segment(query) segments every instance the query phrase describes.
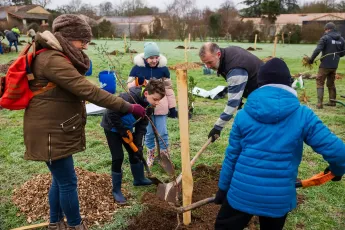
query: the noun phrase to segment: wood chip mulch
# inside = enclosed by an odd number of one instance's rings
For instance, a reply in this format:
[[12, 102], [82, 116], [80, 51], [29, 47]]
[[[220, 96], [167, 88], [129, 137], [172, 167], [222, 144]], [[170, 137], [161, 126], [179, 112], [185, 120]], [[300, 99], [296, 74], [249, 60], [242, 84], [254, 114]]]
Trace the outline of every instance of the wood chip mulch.
[[[100, 225], [110, 221], [119, 207], [114, 201], [112, 194], [112, 189], [111, 176], [108, 174], [99, 174], [87, 171], [80, 168], [75, 168], [78, 179], [78, 191], [81, 216], [87, 221], [89, 225]], [[48, 194], [51, 183], [51, 175], [50, 174], [44, 174], [38, 175], [26, 182], [21, 186], [13, 191], [12, 202], [19, 208], [20, 212], [16, 216], [25, 215], [28, 222], [29, 223], [40, 219], [49, 220], [49, 211]], [[125, 197], [129, 198], [128, 192], [122, 189]]]

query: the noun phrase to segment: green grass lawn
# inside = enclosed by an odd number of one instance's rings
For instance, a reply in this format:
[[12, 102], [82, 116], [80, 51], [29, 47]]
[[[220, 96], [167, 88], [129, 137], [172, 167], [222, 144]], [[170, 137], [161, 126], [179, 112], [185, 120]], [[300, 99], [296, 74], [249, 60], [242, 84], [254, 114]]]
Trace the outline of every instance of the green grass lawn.
[[[23, 156], [24, 150], [22, 129], [23, 111], [10, 111], [2, 110], [0, 116], [0, 228], [5, 230], [27, 224], [23, 216], [17, 217], [18, 210], [11, 202], [11, 196], [13, 189], [27, 181], [34, 175], [48, 172], [47, 167], [41, 162], [24, 161]], [[317, 187], [305, 189], [299, 189], [298, 193], [305, 197], [305, 202], [292, 212], [288, 217], [285, 229], [292, 230], [297, 229], [320, 230], [329, 229], [340, 230], [345, 229], [345, 181], [337, 183], [330, 183]], [[111, 160], [105, 137], [99, 124], [101, 120], [101, 116], [90, 116], [86, 127], [87, 143], [87, 151], [74, 155], [76, 166], [95, 172], [102, 173], [110, 173]], [[195, 104], [195, 113], [190, 123], [190, 150], [192, 157], [207, 140], [207, 134], [222, 111], [226, 103], [226, 99], [214, 100], [197, 98]], [[310, 99], [308, 104], [331, 130], [341, 138], [345, 138], [344, 126], [345, 122], [345, 108], [339, 105], [335, 108], [326, 108], [322, 110], [315, 110], [316, 97], [315, 80], [305, 80], [306, 92]], [[130, 216], [136, 215], [142, 210], [139, 201], [142, 193], [148, 191], [155, 191], [155, 187], [143, 188], [134, 188], [131, 183], [132, 177], [130, 171], [127, 157], [123, 165], [124, 173], [124, 186], [132, 192], [134, 198], [130, 200], [131, 206], [116, 213], [112, 222], [101, 229], [120, 229], [126, 226], [126, 222]], [[301, 60], [304, 54], [311, 55], [315, 45], [277, 45], [277, 56], [284, 58], [293, 74], [308, 71], [301, 66]], [[227, 144], [231, 125], [231, 121], [223, 131], [221, 138], [207, 149], [197, 163], [206, 165], [221, 164]], [[299, 178], [307, 178], [323, 170], [327, 165], [319, 154], [314, 153], [310, 147], [305, 146], [303, 160], [301, 164], [299, 174]], [[168, 66], [184, 61], [184, 50], [173, 49], [179, 45], [183, 45], [183, 42], [177, 42], [157, 41], [162, 53], [168, 57]], [[168, 118], [168, 126], [172, 158], [180, 171], [179, 129], [177, 120]], [[199, 87], [209, 90], [219, 85], [226, 85], [224, 79], [215, 75], [208, 76], [202, 75], [201, 70], [188, 71], [188, 76], [193, 76]], [[94, 68], [92, 76], [87, 79], [98, 85], [97, 73], [109, 68], [104, 57], [100, 57], [94, 46], [89, 46], [88, 54], [92, 59]], [[117, 69], [121, 69], [121, 76], [125, 81], [132, 66], [131, 55], [116, 57]], [[110, 52], [115, 49], [123, 50], [123, 41], [112, 41], [96, 40], [97, 45], [105, 44]], [[273, 44], [257, 44], [264, 50], [252, 52], [259, 57], [263, 58], [272, 55]], [[188, 51], [188, 60], [199, 62], [198, 49]], [[345, 94], [345, 79], [336, 81], [338, 94]], [[4, 55], [0, 55], [0, 63], [6, 63], [17, 55], [14, 53]], [[130, 48], [143, 53], [143, 42], [132, 42]], [[340, 62], [339, 73], [345, 74], [345, 58]], [[154, 173], [162, 178], [166, 177], [158, 167], [154, 167]], [[254, 45], [246, 43], [230, 43], [245, 48]], [[171, 76], [174, 83], [176, 93], [176, 76], [173, 70]], [[191, 46], [198, 48], [203, 44], [199, 42], [192, 42]], [[220, 43], [221, 47], [226, 47], [228, 43]], [[311, 73], [317, 72], [316, 67]], [[122, 91], [118, 86], [118, 92]]]

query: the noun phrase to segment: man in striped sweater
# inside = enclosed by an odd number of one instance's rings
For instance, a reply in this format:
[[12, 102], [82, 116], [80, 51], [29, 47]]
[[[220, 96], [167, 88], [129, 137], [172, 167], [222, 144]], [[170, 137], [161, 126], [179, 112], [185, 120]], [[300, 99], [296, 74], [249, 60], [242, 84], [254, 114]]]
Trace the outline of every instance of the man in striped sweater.
[[258, 88], [257, 81], [257, 74], [259, 69], [263, 63], [260, 59], [246, 50], [235, 46], [230, 46], [226, 48], [220, 48], [216, 43], [206, 42], [201, 48], [199, 52], [200, 59], [207, 67], [217, 71], [218, 76], [221, 75], [228, 82], [228, 102], [223, 112], [218, 119], [209, 134], [208, 138], [212, 137], [212, 143], [220, 136], [221, 131], [232, 117], [236, 110], [242, 106], [242, 97], [247, 98], [251, 92]]

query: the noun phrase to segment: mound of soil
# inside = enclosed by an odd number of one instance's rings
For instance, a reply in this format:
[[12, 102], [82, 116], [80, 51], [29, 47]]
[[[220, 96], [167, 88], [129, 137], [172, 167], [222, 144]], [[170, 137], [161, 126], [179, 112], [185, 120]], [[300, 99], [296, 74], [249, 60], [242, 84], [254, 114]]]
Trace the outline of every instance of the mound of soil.
[[89, 45], [96, 45], [96, 43], [92, 42], [90, 42]]
[[183, 63], [178, 63], [172, 66], [169, 66], [170, 71], [171, 70], [182, 69], [192, 70], [190, 69], [198, 69], [202, 67], [203, 63], [197, 62], [185, 62]]
[[262, 50], [262, 48], [258, 48], [254, 49], [253, 47], [246, 48], [248, 49], [246, 50], [251, 51]]
[[175, 48], [176, 49], [185, 49], [185, 47], [181, 45], [180, 45]]
[[[113, 51], [108, 54], [113, 55], [122, 55], [125, 53], [118, 50], [115, 50]], [[137, 51], [133, 49], [129, 49], [126, 53], [132, 53], [130, 54], [139, 53]]]
[[[80, 168], [76, 168], [76, 172], [78, 179], [78, 193], [80, 204], [80, 210], [81, 214], [86, 220], [89, 225], [96, 225], [108, 222], [112, 219], [114, 213], [118, 208], [117, 204], [113, 202], [111, 176], [107, 174], [99, 174], [87, 171]], [[14, 204], [18, 207], [21, 213], [16, 214], [19, 216], [22, 212], [26, 217], [28, 222], [30, 223], [39, 219], [43, 219], [47, 221], [49, 218], [49, 213], [48, 194], [51, 182], [51, 174], [41, 174], [24, 183], [20, 188], [14, 190], [12, 200]], [[125, 196], [129, 197], [127, 191], [123, 190]]]
[[27, 43], [27, 41], [23, 40], [18, 41], [22, 43]]
[[[185, 46], [179, 45], [181, 46], [178, 46], [174, 49], [185, 49]], [[186, 47], [186, 49], [199, 49], [197, 48], [192, 46], [190, 47]]]
[[137, 51], [133, 49], [128, 49], [130, 50], [126, 53], [139, 53]]
[[7, 73], [9, 66], [15, 61], [13, 60], [10, 61], [6, 64], [0, 64], [0, 73]]
[[[2, 42], [1, 44], [3, 49], [4, 54], [5, 53], [9, 53], [10, 51], [8, 44]], [[14, 47], [13, 45], [12, 47]]]
[[[177, 225], [179, 230], [186, 229], [201, 229], [205, 230], [210, 229], [214, 229], [214, 225], [220, 206], [213, 204], [209, 204], [196, 209], [192, 211], [192, 223], [187, 226], [183, 226], [183, 219], [181, 214], [178, 216], [181, 223], [178, 227], [178, 221], [176, 212], [173, 209], [168, 203], [158, 199], [155, 194], [149, 193], [145, 193], [142, 199], [145, 209], [140, 215], [131, 220], [130, 224], [126, 230], [135, 230], [139, 229], [144, 230], [162, 230], [160, 229], [171, 230], [176, 229]], [[210, 167], [203, 165], [199, 165], [193, 172], [194, 185], [193, 194], [193, 203], [208, 197], [214, 196], [218, 189], [218, 184], [219, 174], [221, 167], [220, 165]], [[257, 221], [254, 217], [249, 225], [249, 229], [256, 230], [255, 225]]]
[[110, 51], [109, 55], [123, 55], [124, 53], [118, 50], [115, 50], [111, 52]]

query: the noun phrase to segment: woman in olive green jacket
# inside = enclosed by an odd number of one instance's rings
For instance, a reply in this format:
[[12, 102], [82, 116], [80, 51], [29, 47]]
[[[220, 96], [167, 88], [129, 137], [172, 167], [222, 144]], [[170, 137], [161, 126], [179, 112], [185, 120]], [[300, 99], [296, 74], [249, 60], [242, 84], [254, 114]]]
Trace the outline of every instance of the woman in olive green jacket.
[[89, 101], [100, 106], [116, 111], [132, 113], [141, 116], [145, 116], [145, 109], [139, 105], [132, 105], [120, 98], [110, 94], [89, 82], [84, 76], [89, 67], [89, 57], [81, 50], [86, 49], [92, 35], [90, 26], [77, 15], [62, 15], [53, 20], [53, 33], [46, 31], [36, 35], [37, 50], [46, 49], [37, 55], [32, 67], [35, 79], [30, 82], [30, 89], [35, 92], [43, 87], [46, 91], [33, 97], [25, 111], [24, 120], [24, 140], [26, 148], [25, 159], [30, 160], [45, 161], [52, 174], [52, 183], [49, 193], [50, 215], [50, 222], [49, 229], [67, 229], [63, 219], [64, 214], [67, 219], [67, 223], [71, 229], [88, 229], [80, 216], [77, 189], [77, 179], [74, 168], [72, 154], [85, 150], [86, 146], [85, 135], [86, 114], [85, 101]]

